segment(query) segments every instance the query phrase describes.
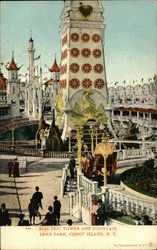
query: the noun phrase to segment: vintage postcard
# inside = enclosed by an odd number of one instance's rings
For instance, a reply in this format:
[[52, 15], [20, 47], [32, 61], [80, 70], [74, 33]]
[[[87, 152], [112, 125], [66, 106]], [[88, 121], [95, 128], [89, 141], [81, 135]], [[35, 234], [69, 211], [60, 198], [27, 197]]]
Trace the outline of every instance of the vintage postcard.
[[153, 0], [62, 0], [54, 1], [1, 1], [0, 6], [0, 110], [0, 216], [1, 250], [50, 249], [95, 249], [132, 250], [157, 249], [157, 96], [157, 37], [156, 14], [157, 2]]

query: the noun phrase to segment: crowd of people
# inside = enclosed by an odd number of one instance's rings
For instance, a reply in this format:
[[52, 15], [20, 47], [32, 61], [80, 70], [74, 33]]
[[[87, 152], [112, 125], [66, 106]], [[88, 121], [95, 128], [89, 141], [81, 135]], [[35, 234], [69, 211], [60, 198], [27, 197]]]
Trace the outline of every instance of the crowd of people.
[[19, 166], [19, 161], [18, 163], [17, 158], [14, 158], [14, 159], [8, 162], [8, 173], [9, 177], [12, 177], [13, 174], [13, 177], [20, 177]]
[[[29, 216], [29, 220], [27, 220], [25, 219], [25, 215], [21, 213], [19, 216], [19, 219], [18, 226], [22, 226], [35, 225], [35, 218], [39, 216], [40, 222], [38, 225], [48, 226], [51, 225], [60, 225], [60, 216], [61, 206], [61, 202], [59, 201], [57, 196], [54, 196], [53, 206], [50, 205], [48, 208], [48, 211], [45, 216], [43, 220], [41, 220], [41, 214], [39, 210], [39, 209], [43, 209], [42, 204], [43, 195], [42, 192], [39, 191], [39, 187], [37, 186], [36, 185], [35, 192], [30, 200], [30, 202], [28, 206]], [[10, 226], [11, 224], [11, 220], [7, 209], [6, 208], [6, 204], [4, 203], [2, 203], [0, 211], [0, 226]]]

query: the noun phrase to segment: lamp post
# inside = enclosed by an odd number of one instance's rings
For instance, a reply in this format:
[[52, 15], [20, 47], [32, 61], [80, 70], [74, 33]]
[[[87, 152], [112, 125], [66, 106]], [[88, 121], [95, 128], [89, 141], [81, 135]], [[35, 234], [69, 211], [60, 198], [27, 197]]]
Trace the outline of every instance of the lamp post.
[[97, 128], [95, 128], [95, 134], [96, 142], [96, 146], [97, 148], [98, 141], [98, 137]]
[[[107, 183], [107, 170], [106, 159], [107, 161], [106, 156], [106, 145], [108, 144], [109, 138], [107, 132], [105, 131], [104, 130], [104, 128], [105, 128], [103, 124], [101, 123], [99, 127], [103, 131], [102, 136], [102, 143], [104, 144], [104, 148], [102, 152], [102, 155], [104, 159], [104, 186], [106, 189]], [[105, 134], [104, 131], [105, 132], [106, 132]]]
[[14, 146], [14, 127], [12, 123], [12, 146]]
[[82, 145], [81, 140], [82, 136], [82, 132], [81, 128], [78, 128], [77, 131], [77, 136], [76, 134], [77, 139], [78, 151], [78, 157], [79, 169], [80, 174], [81, 172], [81, 151]]
[[71, 128], [69, 126], [68, 130], [69, 140], [69, 154], [71, 151]]

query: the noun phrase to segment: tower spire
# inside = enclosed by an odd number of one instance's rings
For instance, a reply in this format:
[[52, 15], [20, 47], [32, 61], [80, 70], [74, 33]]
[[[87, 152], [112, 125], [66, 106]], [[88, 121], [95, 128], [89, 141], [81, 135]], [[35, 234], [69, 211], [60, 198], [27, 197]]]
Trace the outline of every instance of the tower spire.
[[14, 60], [14, 51], [12, 51], [12, 60]]

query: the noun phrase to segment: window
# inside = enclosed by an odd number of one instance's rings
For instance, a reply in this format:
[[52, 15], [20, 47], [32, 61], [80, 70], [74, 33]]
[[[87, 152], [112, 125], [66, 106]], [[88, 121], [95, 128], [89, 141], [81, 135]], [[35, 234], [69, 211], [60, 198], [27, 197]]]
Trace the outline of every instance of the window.
[[76, 78], [74, 78], [69, 81], [69, 86], [74, 89], [78, 88], [80, 85], [80, 81]]
[[82, 83], [82, 87], [85, 88], [90, 88], [92, 85], [92, 81], [89, 79], [87, 78], [83, 80]]
[[82, 65], [82, 71], [85, 73], [90, 73], [92, 69], [92, 66], [90, 64], [86, 63]]
[[73, 42], [77, 42], [79, 39], [79, 34], [77, 33], [72, 33], [70, 37]]
[[87, 48], [83, 48], [85, 49], [82, 49], [81, 53], [83, 57], [88, 58], [91, 54], [91, 50]]
[[77, 57], [79, 56], [80, 52], [77, 48], [72, 48], [70, 52], [71, 56], [76, 58]]
[[103, 71], [103, 65], [101, 64], [96, 64], [94, 67], [94, 72], [97, 73], [102, 73]]
[[76, 63], [74, 63], [70, 65], [70, 71], [73, 73], [77, 73], [79, 70], [79, 65]]
[[101, 89], [102, 88], [105, 86], [105, 83], [103, 79], [96, 79], [94, 84], [95, 88]]
[[90, 39], [90, 35], [87, 33], [83, 33], [81, 36], [81, 40], [84, 42], [88, 42]]
[[98, 43], [100, 40], [101, 39], [99, 34], [96, 34], [92, 35], [92, 41], [96, 43]]

